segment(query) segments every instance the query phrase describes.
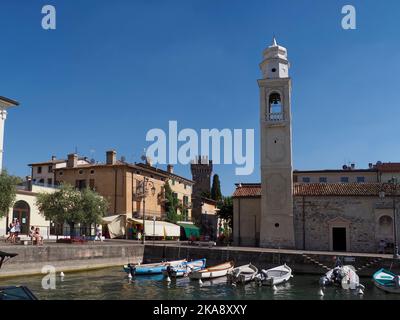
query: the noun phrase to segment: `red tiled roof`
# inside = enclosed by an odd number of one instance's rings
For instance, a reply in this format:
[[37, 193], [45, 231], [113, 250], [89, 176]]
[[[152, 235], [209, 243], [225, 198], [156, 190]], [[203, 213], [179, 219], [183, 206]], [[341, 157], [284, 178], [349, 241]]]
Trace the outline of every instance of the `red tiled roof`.
[[260, 197], [261, 195], [261, 184], [239, 184], [241, 185], [237, 185], [237, 187], [233, 195], [234, 199], [236, 197]]
[[378, 183], [336, 183], [332, 184], [324, 183], [316, 183], [312, 184], [296, 183], [294, 186], [294, 195], [297, 196], [378, 196], [380, 191], [382, 190], [382, 184]]
[[400, 163], [380, 163], [382, 164], [377, 164], [377, 167], [378, 171], [385, 172], [400, 172]]
[[[294, 196], [379, 196], [379, 192], [383, 190], [387, 195], [391, 193], [390, 187], [386, 184], [376, 183], [337, 183], [333, 184], [321, 183], [308, 184], [304, 183], [296, 183], [294, 186]], [[261, 197], [261, 184], [241, 184], [243, 185], [238, 185], [232, 197]]]

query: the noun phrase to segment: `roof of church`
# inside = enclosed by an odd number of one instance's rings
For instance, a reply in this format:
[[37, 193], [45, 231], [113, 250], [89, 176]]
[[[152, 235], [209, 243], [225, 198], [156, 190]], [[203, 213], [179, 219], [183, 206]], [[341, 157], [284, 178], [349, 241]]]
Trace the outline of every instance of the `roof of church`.
[[[331, 184], [325, 183], [294, 183], [294, 196], [378, 196], [380, 191], [384, 190], [387, 194], [391, 194], [390, 186], [386, 184], [376, 183], [335, 183]], [[261, 184], [257, 183], [252, 184], [236, 184], [237, 187], [233, 195], [234, 198], [257, 197], [261, 197]]]

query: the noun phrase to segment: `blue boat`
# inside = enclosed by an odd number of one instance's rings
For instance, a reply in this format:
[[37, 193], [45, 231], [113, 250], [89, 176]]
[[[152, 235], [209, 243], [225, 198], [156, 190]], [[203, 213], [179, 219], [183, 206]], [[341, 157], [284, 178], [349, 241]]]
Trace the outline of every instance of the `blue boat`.
[[178, 260], [176, 261], [163, 262], [148, 264], [144, 264], [138, 265], [128, 264], [123, 266], [124, 271], [129, 274], [133, 276], [138, 275], [145, 275], [162, 274], [163, 271], [169, 266], [176, 266], [181, 265], [187, 261], [185, 260]]
[[380, 289], [390, 293], [400, 293], [400, 276], [393, 273], [383, 268], [379, 270], [373, 275], [374, 283]]
[[182, 263], [181, 265], [173, 266], [169, 266], [163, 271], [163, 275], [166, 277], [183, 277], [194, 271], [197, 271], [205, 269], [206, 265], [206, 260], [204, 257], [203, 259], [195, 260], [187, 262]]

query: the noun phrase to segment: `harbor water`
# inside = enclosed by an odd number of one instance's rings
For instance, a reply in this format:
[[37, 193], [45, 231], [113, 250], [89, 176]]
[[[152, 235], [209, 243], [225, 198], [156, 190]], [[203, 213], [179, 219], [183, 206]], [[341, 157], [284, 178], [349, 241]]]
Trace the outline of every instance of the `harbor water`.
[[171, 283], [167, 283], [161, 275], [147, 276], [138, 276], [130, 281], [121, 266], [92, 271], [68, 273], [62, 279], [57, 273], [56, 288], [46, 290], [42, 288], [42, 282], [43, 276], [32, 276], [0, 279], [0, 286], [15, 285], [27, 285], [40, 300], [137, 300], [142, 299], [153, 300], [157, 299], [168, 300], [239, 300], [253, 299], [260, 300], [389, 300], [400, 299], [400, 295], [388, 294], [380, 290], [374, 286], [371, 278], [361, 278], [361, 283], [366, 286], [364, 295], [360, 295], [355, 292], [346, 291], [338, 288], [325, 288], [323, 297], [320, 294], [319, 275], [294, 275], [290, 282], [279, 286], [274, 290], [269, 287], [258, 287], [254, 282], [243, 286], [233, 286], [227, 283], [225, 278], [221, 278], [210, 281], [204, 281], [202, 285], [187, 278], [173, 279]]

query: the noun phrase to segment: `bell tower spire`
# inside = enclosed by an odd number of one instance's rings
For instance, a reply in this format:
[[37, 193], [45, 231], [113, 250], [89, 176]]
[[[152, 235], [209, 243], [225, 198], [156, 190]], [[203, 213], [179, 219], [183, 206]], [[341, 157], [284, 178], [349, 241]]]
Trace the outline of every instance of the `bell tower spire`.
[[277, 44], [275, 36], [271, 45], [263, 51], [263, 60], [260, 65], [262, 79], [258, 81], [260, 92], [260, 114], [261, 168], [261, 182], [262, 186], [261, 205], [260, 246], [272, 248], [295, 248], [293, 210], [293, 183], [292, 160], [292, 137], [291, 114], [291, 80], [289, 76], [289, 69], [290, 65], [287, 56], [287, 49]]

